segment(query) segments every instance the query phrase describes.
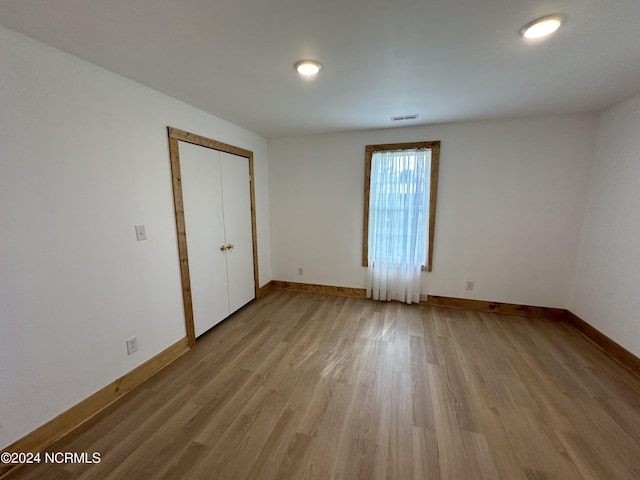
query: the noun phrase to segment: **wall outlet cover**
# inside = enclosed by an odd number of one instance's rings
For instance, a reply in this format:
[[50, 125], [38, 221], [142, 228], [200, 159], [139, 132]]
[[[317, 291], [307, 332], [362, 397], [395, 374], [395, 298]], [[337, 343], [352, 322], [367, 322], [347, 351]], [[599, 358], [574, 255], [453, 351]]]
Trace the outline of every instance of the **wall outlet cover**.
[[146, 232], [146, 229], [144, 225], [136, 225], [135, 228], [137, 241], [147, 240]]
[[130, 355], [134, 353], [138, 350], [137, 339], [138, 338], [134, 336], [126, 340], [127, 354]]

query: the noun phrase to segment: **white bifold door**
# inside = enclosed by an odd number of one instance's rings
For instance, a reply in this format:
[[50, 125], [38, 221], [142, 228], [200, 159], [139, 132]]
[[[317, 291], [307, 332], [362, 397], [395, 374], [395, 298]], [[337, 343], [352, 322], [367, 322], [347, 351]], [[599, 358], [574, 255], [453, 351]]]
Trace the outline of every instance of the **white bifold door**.
[[180, 141], [179, 151], [186, 236], [195, 334], [199, 336], [250, 301], [255, 298], [249, 162], [247, 158]]

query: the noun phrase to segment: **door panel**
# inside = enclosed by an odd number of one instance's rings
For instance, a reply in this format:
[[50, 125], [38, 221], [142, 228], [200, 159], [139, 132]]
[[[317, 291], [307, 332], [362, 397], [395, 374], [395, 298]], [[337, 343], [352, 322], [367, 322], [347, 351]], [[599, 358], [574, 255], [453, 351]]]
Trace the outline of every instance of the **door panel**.
[[234, 245], [233, 249], [227, 251], [227, 274], [229, 289], [229, 301], [230, 311], [233, 312], [255, 298], [255, 288], [253, 258], [249, 165], [247, 158], [220, 151], [222, 178], [222, 188], [224, 211], [225, 235], [227, 243]]
[[229, 301], [227, 291], [227, 272], [225, 252], [220, 251], [220, 246], [225, 244], [223, 206], [221, 179], [220, 152], [204, 147], [179, 141], [179, 148], [186, 233], [194, 324], [196, 337], [200, 335], [218, 323], [229, 315]]

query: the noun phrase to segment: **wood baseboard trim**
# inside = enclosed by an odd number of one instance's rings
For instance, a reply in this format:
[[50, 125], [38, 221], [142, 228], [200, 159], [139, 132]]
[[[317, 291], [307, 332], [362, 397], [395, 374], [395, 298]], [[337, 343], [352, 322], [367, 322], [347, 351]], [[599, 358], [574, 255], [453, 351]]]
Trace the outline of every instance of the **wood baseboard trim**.
[[624, 367], [640, 378], [640, 359], [632, 353], [620, 345], [603, 333], [573, 313], [567, 310], [566, 312], [565, 321], [571, 325], [602, 350]]
[[490, 312], [522, 316], [551, 318], [557, 320], [564, 320], [566, 316], [566, 309], [524, 305], [469, 299], [428, 295], [427, 301], [420, 304], [446, 307], [451, 308], [458, 308], [477, 311]]
[[346, 287], [323, 285], [293, 282], [279, 281], [273, 280], [272, 283], [273, 288], [294, 291], [342, 296], [360, 298], [366, 298], [366, 289]]
[[[514, 315], [551, 318], [561, 320], [565, 320], [566, 309], [531, 306], [488, 301], [429, 295], [426, 301], [419, 302], [424, 305], [466, 309], [470, 310], [501, 313]], [[366, 298], [366, 289], [361, 288], [343, 287], [272, 280], [272, 289], [279, 289], [295, 291], [361, 298]]]
[[[36, 453], [42, 451], [64, 436], [77, 428], [130, 391], [160, 371], [189, 350], [187, 337], [185, 337], [134, 369], [80, 402], [51, 420], [2, 450], [9, 452], [29, 452]], [[16, 464], [0, 464], [0, 479], [20, 466]]]
[[270, 281], [258, 289], [258, 293], [257, 298], [259, 299], [264, 298], [267, 294], [271, 292], [273, 288], [273, 281]]

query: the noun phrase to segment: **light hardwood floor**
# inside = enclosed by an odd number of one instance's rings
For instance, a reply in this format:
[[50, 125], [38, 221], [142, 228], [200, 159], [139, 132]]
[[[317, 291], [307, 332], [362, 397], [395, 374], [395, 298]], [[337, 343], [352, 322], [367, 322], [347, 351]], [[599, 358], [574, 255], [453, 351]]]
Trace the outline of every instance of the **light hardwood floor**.
[[96, 465], [43, 465], [22, 468], [9, 478], [34, 479], [352, 479], [562, 479], [640, 479], [640, 380], [618, 365], [566, 323], [549, 320], [304, 293], [274, 291], [265, 298], [251, 304], [203, 336], [189, 353], [47, 451], [100, 452], [103, 461]]

